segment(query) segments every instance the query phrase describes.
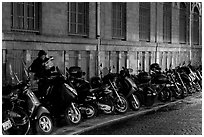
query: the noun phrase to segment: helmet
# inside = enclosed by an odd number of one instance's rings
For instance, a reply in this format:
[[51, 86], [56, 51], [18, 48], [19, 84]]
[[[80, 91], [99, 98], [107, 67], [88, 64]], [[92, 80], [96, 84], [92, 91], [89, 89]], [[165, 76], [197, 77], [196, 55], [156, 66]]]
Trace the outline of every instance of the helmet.
[[43, 55], [47, 55], [47, 54], [44, 50], [40, 50], [38, 53], [38, 57], [41, 57]]
[[154, 63], [150, 65], [150, 70], [154, 71], [155, 70], [161, 70], [161, 69], [158, 63]]

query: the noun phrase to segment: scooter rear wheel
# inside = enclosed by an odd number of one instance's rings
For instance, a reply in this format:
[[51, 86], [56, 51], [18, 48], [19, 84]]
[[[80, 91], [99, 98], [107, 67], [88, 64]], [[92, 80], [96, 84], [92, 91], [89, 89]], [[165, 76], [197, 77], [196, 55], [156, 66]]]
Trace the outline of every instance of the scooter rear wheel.
[[80, 123], [82, 118], [81, 112], [80, 112], [79, 108], [74, 105], [74, 109], [72, 106], [73, 105], [69, 105], [66, 110], [65, 113], [65, 118], [66, 122], [70, 125], [75, 125]]
[[53, 130], [54, 126], [53, 127], [53, 122], [49, 114], [42, 114], [39, 118], [36, 123], [36, 129], [38, 134], [47, 135], [51, 134]]

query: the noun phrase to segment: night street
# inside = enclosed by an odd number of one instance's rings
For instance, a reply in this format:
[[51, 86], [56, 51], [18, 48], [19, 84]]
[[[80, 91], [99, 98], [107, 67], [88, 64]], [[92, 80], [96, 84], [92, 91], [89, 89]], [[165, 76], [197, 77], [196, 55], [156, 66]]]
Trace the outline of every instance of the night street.
[[92, 130], [87, 132], [83, 133], [83, 135], [201, 135], [202, 133], [202, 100], [201, 93], [195, 95], [188, 97], [181, 102], [176, 104], [172, 106], [163, 108], [156, 112], [152, 112], [148, 114], [133, 118], [120, 121], [111, 125]]

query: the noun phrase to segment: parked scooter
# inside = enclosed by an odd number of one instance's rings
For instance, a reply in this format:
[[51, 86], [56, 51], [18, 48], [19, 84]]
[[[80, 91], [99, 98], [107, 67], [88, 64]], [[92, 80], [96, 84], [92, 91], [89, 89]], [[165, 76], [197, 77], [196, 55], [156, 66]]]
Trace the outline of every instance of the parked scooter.
[[180, 99], [185, 97], [184, 93], [185, 91], [183, 88], [182, 84], [180, 84], [180, 83], [176, 81], [176, 76], [174, 71], [173, 70], [172, 68], [171, 70], [171, 63], [169, 69], [166, 69], [166, 72], [165, 72], [170, 82], [170, 88], [172, 92], [172, 94], [175, 98]]
[[157, 63], [154, 63], [150, 65], [150, 69], [151, 73], [150, 73], [152, 78], [151, 81], [152, 88], [157, 91], [158, 95], [158, 99], [162, 102], [170, 101], [172, 98], [172, 91], [170, 89], [171, 84], [169, 80], [168, 81], [168, 77], [163, 74], [162, 75], [161, 69]]
[[[9, 85], [5, 86], [7, 87], [3, 87], [2, 92], [3, 92], [2, 99], [2, 131], [3, 135], [25, 135], [29, 132], [30, 126], [30, 121], [29, 117], [24, 109], [20, 106], [19, 102], [21, 101], [18, 97], [18, 91], [17, 93], [18, 87]], [[6, 94], [4, 93], [7, 92]], [[9, 94], [7, 93], [10, 92]]]
[[139, 94], [138, 96], [139, 92], [138, 91], [139, 89], [133, 80], [130, 75], [130, 72], [134, 71], [132, 69], [128, 69], [123, 67], [121, 71], [120, 72], [120, 73], [117, 78], [117, 82], [116, 82], [119, 89], [119, 93], [122, 93], [127, 99], [129, 104], [132, 109], [133, 110], [135, 111], [140, 109], [141, 103], [139, 99]]
[[[95, 83], [91, 83], [97, 85], [97, 87], [91, 87], [91, 84], [81, 77], [86, 74], [84, 73], [86, 72], [82, 72], [81, 68], [77, 66], [72, 66], [74, 67], [66, 68], [68, 81], [75, 87], [79, 95], [79, 99], [78, 100], [81, 104], [79, 107], [80, 109], [87, 118], [90, 118], [96, 115], [98, 110], [101, 111], [106, 114], [110, 114], [114, 113], [115, 109], [113, 102], [110, 97], [110, 96], [112, 93], [112, 91], [108, 89], [110, 87], [108, 86], [99, 86], [99, 83], [102, 84], [97, 80], [93, 78], [90, 80], [94, 80]], [[96, 110], [95, 106], [96, 104], [97, 108]], [[83, 111], [84, 108], [87, 111]]]
[[157, 92], [151, 88], [151, 77], [149, 73], [141, 70], [139, 70], [139, 74], [137, 75], [131, 75], [132, 80], [133, 79], [136, 84], [138, 88], [136, 89], [138, 89], [136, 93], [138, 94], [140, 102], [145, 106], [149, 107], [153, 105], [155, 101], [156, 95], [157, 97]]
[[82, 114], [85, 118], [91, 118], [97, 116], [98, 112], [97, 100], [95, 95], [93, 94], [95, 93], [90, 92], [91, 87], [90, 86], [89, 82], [84, 79], [83, 77], [85, 74], [85, 72], [82, 72], [81, 68], [76, 66], [72, 66], [74, 67], [70, 67], [69, 70], [66, 66], [66, 72], [67, 82], [71, 84], [76, 90], [78, 94], [78, 101], [77, 99], [78, 106]]
[[78, 107], [77, 101], [78, 95], [76, 91], [66, 80], [66, 76], [62, 74], [62, 73], [57, 66], [56, 68], [52, 62], [53, 59], [49, 59], [46, 63], [47, 64], [46, 66], [48, 70], [50, 69], [52, 70], [50, 76], [43, 78], [42, 81], [43, 79], [45, 83], [44, 86], [43, 91], [37, 91], [40, 92], [39, 97], [41, 102], [49, 109], [51, 113], [54, 118], [61, 118], [62, 115], [68, 124], [77, 124], [81, 122], [81, 113]]
[[[112, 89], [112, 95], [111, 97], [115, 106], [116, 111], [119, 113], [123, 113], [127, 112], [127, 111], [129, 107], [129, 105], [127, 100], [120, 92], [119, 94], [119, 90], [116, 84], [117, 78], [117, 74], [113, 73], [110, 73], [111, 69], [109, 69], [109, 73], [103, 77], [99, 78], [101, 77], [95, 77], [91, 79], [91, 83], [96, 83], [99, 81], [103, 82], [97, 87], [97, 85], [93, 85], [93, 84], [91, 86], [99, 88], [102, 86], [100, 85], [110, 86], [108, 87], [111, 91]], [[102, 76], [102, 71], [101, 74]]]
[[187, 87], [188, 95], [194, 93], [196, 90], [193, 85], [193, 81], [196, 79], [194, 77], [189, 75], [190, 74], [190, 70], [185, 66], [184, 67], [185, 63], [185, 61], [181, 67], [180, 64], [177, 68], [177, 70], [180, 74], [182, 80], [185, 85], [186, 89]]
[[191, 62], [189, 62], [189, 64], [185, 67], [189, 70], [185, 73], [189, 72], [188, 76], [189, 75], [191, 79], [191, 81], [193, 85], [196, 90], [196, 91], [201, 92], [202, 90], [201, 86], [199, 86], [203, 84], [201, 84], [202, 80], [201, 81], [202, 76], [200, 79], [199, 73], [200, 75], [199, 71], [197, 74], [196, 71], [197, 73], [196, 69], [192, 66], [191, 67]]
[[[13, 73], [14, 76], [17, 82], [16, 89], [18, 92], [18, 100], [22, 109], [25, 110], [28, 116], [32, 126], [34, 126], [34, 129], [37, 133], [42, 134], [49, 134], [52, 132], [53, 128], [53, 122], [49, 111], [43, 106], [35, 95], [30, 88], [30, 79], [28, 71], [25, 66], [25, 63], [24, 66], [24, 71], [27, 77], [26, 81], [24, 82], [20, 81], [15, 73]], [[24, 122], [28, 120], [27, 119], [25, 115]], [[12, 113], [17, 116], [19, 114]]]

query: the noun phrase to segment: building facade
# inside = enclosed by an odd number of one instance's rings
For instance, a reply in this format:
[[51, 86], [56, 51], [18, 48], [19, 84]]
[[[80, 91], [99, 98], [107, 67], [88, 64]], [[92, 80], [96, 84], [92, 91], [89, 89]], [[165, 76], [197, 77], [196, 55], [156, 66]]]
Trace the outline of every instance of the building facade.
[[2, 2], [2, 68], [3, 82], [9, 81], [9, 64], [11, 64], [13, 69], [21, 79], [24, 76], [22, 59], [28, 67], [37, 56], [38, 51], [42, 49], [48, 52], [49, 56], [55, 56], [54, 64], [58, 66], [64, 73], [66, 67], [79, 66], [86, 72], [87, 79], [98, 74], [100, 69], [105, 76], [109, 68], [114, 72], [119, 72], [123, 66], [134, 69], [134, 73], [142, 69], [148, 72], [150, 64], [155, 62], [159, 63], [163, 70], [171, 65], [173, 67], [177, 66], [185, 61], [186, 63], [191, 60], [194, 65], [202, 64], [202, 26], [201, 3], [167, 2], [131, 2], [121, 3], [103, 2], [69, 3], [59, 2], [55, 3], [51, 2], [31, 3], [22, 3]]

